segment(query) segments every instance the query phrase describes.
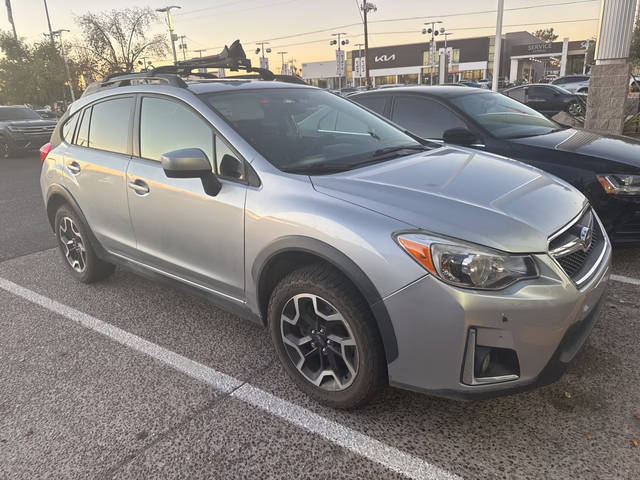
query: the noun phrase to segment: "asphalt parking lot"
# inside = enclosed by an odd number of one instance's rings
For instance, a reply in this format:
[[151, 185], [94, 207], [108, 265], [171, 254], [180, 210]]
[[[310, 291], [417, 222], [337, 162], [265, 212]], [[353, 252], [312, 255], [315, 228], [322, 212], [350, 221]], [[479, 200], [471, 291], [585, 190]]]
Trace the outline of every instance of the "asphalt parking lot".
[[65, 272], [43, 210], [38, 181], [40, 162], [35, 156], [0, 160], [0, 446], [0, 479], [69, 478], [352, 478], [523, 478], [631, 479], [640, 477], [640, 424], [640, 278], [640, 247], [615, 251], [614, 275], [606, 308], [587, 343], [560, 382], [532, 392], [481, 402], [460, 403], [389, 388], [366, 410], [340, 413], [317, 405], [296, 390], [277, 363], [267, 332], [197, 299], [119, 269], [108, 281], [91, 285], [76, 284]]

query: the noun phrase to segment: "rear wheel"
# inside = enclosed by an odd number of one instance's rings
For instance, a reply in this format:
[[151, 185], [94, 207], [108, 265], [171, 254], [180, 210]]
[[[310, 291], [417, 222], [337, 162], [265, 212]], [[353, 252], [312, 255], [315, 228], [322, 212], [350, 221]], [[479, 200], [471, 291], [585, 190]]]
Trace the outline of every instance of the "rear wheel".
[[381, 339], [368, 306], [360, 294], [346, 278], [332, 268], [322, 265], [313, 265], [293, 272], [287, 276], [276, 286], [269, 303], [268, 318], [272, 339], [285, 370], [302, 391], [321, 403], [336, 408], [347, 409], [361, 407], [370, 401], [387, 383], [386, 361]]
[[576, 101], [569, 104], [567, 108], [567, 112], [572, 116], [574, 117], [581, 116], [585, 114], [585, 110], [584, 105], [580, 102]]
[[113, 273], [114, 269], [113, 265], [102, 260], [97, 256], [89, 240], [88, 227], [81, 221], [76, 213], [69, 207], [65, 205], [60, 207], [56, 213], [55, 222], [55, 231], [61, 253], [65, 263], [76, 279], [84, 283], [90, 283], [104, 279]]

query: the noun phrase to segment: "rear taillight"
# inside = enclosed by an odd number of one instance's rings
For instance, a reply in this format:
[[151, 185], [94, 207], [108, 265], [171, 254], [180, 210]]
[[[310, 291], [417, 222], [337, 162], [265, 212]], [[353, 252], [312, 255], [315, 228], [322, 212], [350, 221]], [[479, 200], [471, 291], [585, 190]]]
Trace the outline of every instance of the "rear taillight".
[[44, 162], [46, 159], [51, 150], [52, 146], [52, 144], [51, 143], [47, 143], [41, 147], [39, 151], [40, 152], [40, 156], [41, 162]]

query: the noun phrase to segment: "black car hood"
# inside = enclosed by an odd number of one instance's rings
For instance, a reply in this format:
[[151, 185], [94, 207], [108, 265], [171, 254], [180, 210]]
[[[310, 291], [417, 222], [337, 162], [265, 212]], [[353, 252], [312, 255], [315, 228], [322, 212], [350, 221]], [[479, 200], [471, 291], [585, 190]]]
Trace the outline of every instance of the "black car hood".
[[517, 144], [557, 150], [609, 160], [628, 165], [640, 169], [640, 141], [627, 137], [611, 135], [604, 135], [571, 128], [543, 135], [508, 140]]

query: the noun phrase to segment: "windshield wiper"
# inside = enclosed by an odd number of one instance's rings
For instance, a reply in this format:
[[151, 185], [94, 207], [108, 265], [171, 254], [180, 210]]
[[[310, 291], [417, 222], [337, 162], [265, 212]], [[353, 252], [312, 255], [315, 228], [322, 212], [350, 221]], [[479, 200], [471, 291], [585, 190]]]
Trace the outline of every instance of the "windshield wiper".
[[376, 158], [390, 154], [399, 152], [405, 150], [409, 150], [422, 151], [429, 150], [429, 148], [423, 145], [419, 144], [411, 144], [409, 145], [403, 145], [392, 147], [388, 147], [377, 150], [373, 153], [373, 157]]
[[339, 173], [348, 170], [350, 166], [341, 165], [323, 164], [308, 166], [293, 167], [281, 169], [285, 172], [289, 173], [307, 175]]

